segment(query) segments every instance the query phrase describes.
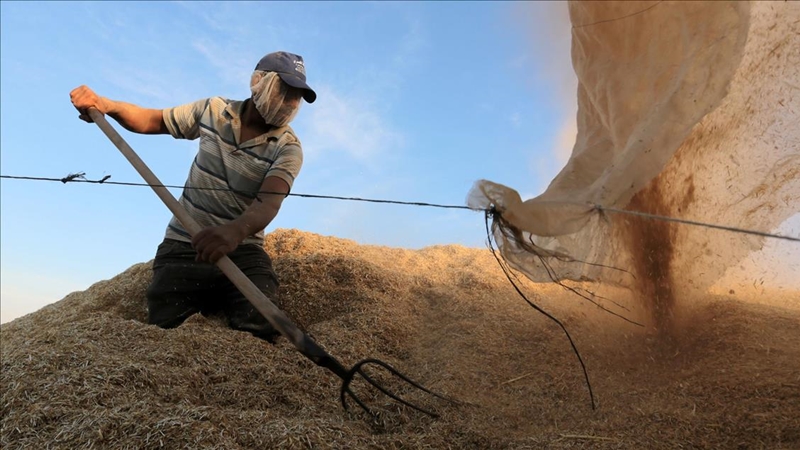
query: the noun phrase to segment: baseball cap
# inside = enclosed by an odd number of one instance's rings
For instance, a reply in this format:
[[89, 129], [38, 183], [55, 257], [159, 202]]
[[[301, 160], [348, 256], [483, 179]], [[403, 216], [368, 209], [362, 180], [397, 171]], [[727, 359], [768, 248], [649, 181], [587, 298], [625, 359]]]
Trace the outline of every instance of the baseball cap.
[[307, 85], [303, 58], [295, 54], [282, 51], [266, 54], [256, 65], [255, 70], [271, 72], [276, 72], [280, 78], [290, 86], [304, 90], [303, 97], [307, 103], [313, 103], [316, 98], [316, 93]]

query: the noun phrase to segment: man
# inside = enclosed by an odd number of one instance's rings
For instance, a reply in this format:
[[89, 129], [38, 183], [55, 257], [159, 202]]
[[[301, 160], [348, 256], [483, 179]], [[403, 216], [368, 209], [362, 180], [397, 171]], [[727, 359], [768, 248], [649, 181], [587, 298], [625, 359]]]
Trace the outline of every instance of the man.
[[83, 121], [91, 122], [87, 111], [91, 106], [113, 118], [128, 131], [145, 134], [169, 134], [178, 139], [200, 139], [199, 149], [179, 201], [204, 229], [191, 237], [174, 216], [169, 223], [164, 241], [158, 247], [153, 265], [153, 279], [147, 291], [149, 323], [165, 328], [175, 328], [197, 311], [206, 314], [224, 312], [231, 328], [246, 331], [270, 342], [279, 334], [213, 263], [226, 254], [273, 302], [277, 299], [278, 281], [269, 257], [263, 249], [263, 230], [276, 216], [302, 166], [302, 149], [299, 141], [288, 125], [298, 112], [301, 98], [312, 104], [317, 94], [307, 85], [303, 58], [285, 51], [267, 54], [259, 61], [251, 78], [251, 99], [236, 101], [215, 97], [164, 110], [148, 109], [98, 96], [86, 86], [77, 87], [69, 94]]

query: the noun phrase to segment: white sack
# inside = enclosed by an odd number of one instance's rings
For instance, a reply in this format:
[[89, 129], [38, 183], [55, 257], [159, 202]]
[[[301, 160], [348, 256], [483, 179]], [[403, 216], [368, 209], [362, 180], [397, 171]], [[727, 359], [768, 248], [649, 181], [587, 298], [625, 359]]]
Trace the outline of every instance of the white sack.
[[[516, 190], [483, 180], [475, 183], [467, 202], [473, 208], [497, 207], [506, 225], [494, 232], [505, 258], [535, 281], [550, 281], [540, 257], [551, 264], [558, 278], [600, 280], [631, 286], [633, 278], [620, 272], [564, 260], [563, 254], [582, 261], [614, 266], [633, 272], [639, 281], [658, 291], [675, 282], [674, 269], [681, 269], [686, 285], [707, 288], [732, 264], [763, 244], [759, 238], [610, 215], [604, 219], [591, 205], [638, 210], [656, 214], [769, 231], [800, 210], [800, 174], [798, 158], [800, 132], [800, 3], [786, 2], [573, 2], [568, 3], [572, 28], [572, 61], [578, 80], [577, 138], [570, 160], [541, 196], [522, 202]], [[515, 241], [522, 238], [537, 244], [536, 253]]]

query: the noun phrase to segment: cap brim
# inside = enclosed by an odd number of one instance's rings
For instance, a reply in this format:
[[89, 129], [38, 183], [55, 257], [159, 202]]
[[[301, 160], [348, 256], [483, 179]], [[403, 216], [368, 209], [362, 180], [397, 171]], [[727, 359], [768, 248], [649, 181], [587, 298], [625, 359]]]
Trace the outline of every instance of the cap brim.
[[297, 77], [293, 75], [285, 73], [277, 72], [280, 78], [289, 85], [295, 88], [303, 89], [303, 96], [304, 100], [308, 103], [313, 103], [316, 99], [316, 95], [315, 91], [308, 86], [304, 81]]

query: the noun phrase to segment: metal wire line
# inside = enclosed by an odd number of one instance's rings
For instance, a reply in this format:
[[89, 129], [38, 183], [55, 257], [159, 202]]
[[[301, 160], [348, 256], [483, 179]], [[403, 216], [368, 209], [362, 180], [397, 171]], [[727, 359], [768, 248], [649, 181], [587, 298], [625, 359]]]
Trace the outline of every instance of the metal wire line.
[[758, 231], [707, 223], [652, 214], [636, 211], [624, 210], [596, 205], [595, 204], [594, 209], [602, 211], [622, 214], [633, 215], [651, 219], [697, 226], [739, 233], [754, 235], [769, 238], [781, 239], [796, 242], [800, 242], [800, 238], [789, 236], [785, 236]]
[[[726, 231], [800, 243], [800, 237], [787, 236], [753, 230], [707, 223], [641, 212], [576, 202], [572, 204], [590, 207], [596, 211], [637, 216], [651, 219]], [[294, 193], [289, 193], [288, 196], [293, 196], [307, 198], [326, 199], [402, 205], [431, 207], [447, 209], [457, 209], [488, 212], [497, 212], [493, 208], [477, 209], [462, 205], [455, 205], [404, 201], [355, 197]], [[74, 182], [97, 184], [106, 184], [126, 186], [152, 187], [146, 183], [108, 181], [110, 175], [98, 180], [90, 180], [85, 178], [85, 174], [81, 172], [58, 178], [0, 175], [0, 178], [22, 180], [59, 182], [63, 183]], [[160, 187], [182, 189], [222, 191], [235, 191], [229, 188], [204, 188], [173, 185], [159, 185]], [[285, 194], [276, 192], [260, 191], [256, 194]]]
[[[221, 191], [226, 191], [237, 192], [229, 188], [210, 188], [190, 187], [174, 185], [150, 185], [145, 183], [105, 181], [109, 178], [98, 180], [90, 180], [83, 178], [83, 173], [69, 175], [63, 178], [55, 178], [33, 177], [0, 175], [0, 178], [39, 181], [56, 181], [64, 183], [71, 182], [77, 182], [99, 184], [105, 184], [127, 186], [152, 187], [159, 187], [183, 189]], [[394, 204], [416, 206], [423, 206], [450, 209], [457, 209], [474, 210], [468, 206], [458, 205], [450, 205], [420, 202], [414, 202], [380, 199], [309, 194], [294, 193], [290, 193], [285, 195], [307, 198], [343, 200], [377, 203]], [[258, 191], [257, 194], [273, 194], [284, 195], [284, 193], [264, 191]]]

